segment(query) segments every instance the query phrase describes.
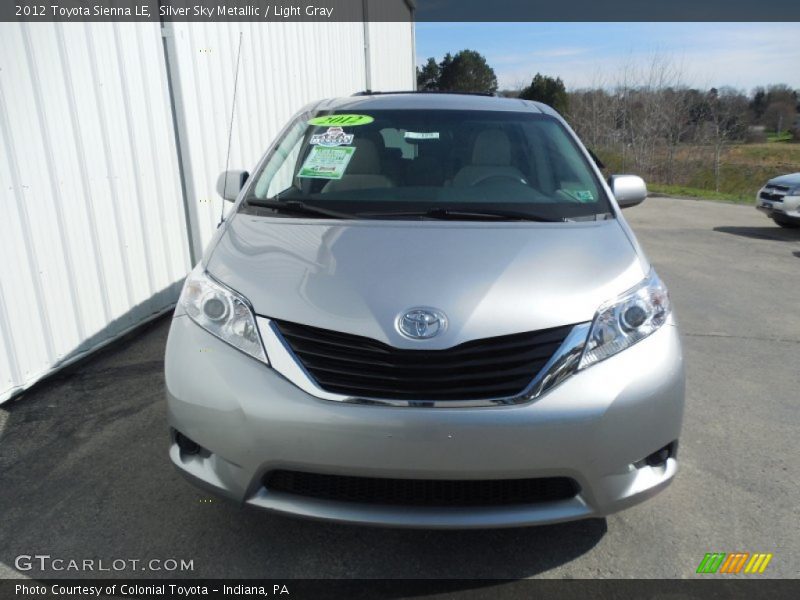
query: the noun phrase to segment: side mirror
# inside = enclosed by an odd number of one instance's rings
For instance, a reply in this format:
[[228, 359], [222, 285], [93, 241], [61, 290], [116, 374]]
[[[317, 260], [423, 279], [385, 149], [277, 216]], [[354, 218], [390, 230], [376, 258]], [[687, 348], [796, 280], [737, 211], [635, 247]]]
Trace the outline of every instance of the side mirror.
[[229, 170], [220, 174], [217, 180], [216, 187], [217, 193], [226, 201], [234, 202], [249, 176], [248, 171], [236, 170]]
[[609, 185], [614, 196], [620, 208], [627, 208], [638, 205], [644, 201], [648, 194], [645, 182], [642, 178], [634, 175], [612, 175], [609, 179]]

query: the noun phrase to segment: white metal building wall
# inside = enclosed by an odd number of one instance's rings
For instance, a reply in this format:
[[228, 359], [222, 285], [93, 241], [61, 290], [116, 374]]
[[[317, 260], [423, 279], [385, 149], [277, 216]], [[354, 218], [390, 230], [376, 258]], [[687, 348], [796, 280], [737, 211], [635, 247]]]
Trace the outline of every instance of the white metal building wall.
[[359, 23], [178, 23], [174, 24], [173, 35], [176, 58], [173, 76], [180, 88], [176, 93], [183, 105], [186, 129], [178, 135], [186, 135], [187, 158], [192, 172], [187, 174], [189, 197], [196, 197], [196, 204], [188, 209], [197, 211], [200, 248], [205, 246], [213, 234], [220, 219], [221, 201], [215, 190], [216, 178], [225, 168], [239, 36], [241, 31], [242, 45], [230, 163], [231, 168], [252, 169], [287, 120], [302, 106], [315, 99], [352, 93], [365, 88], [365, 63], [363, 25]]
[[[171, 72], [167, 70], [159, 23], [116, 23], [24, 24], [0, 23], [0, 288], [0, 403], [52, 371], [93, 350], [174, 304], [182, 279], [191, 266], [185, 207], [195, 218], [196, 256], [214, 232], [222, 203], [214, 191], [217, 174], [224, 169], [239, 33], [243, 36], [230, 166], [251, 169], [287, 119], [304, 104], [318, 98], [349, 94], [366, 88], [365, 46], [370, 47], [372, 89], [413, 89], [413, 29], [409, 23], [369, 23], [367, 41], [363, 23], [174, 23], [171, 35]], [[174, 106], [180, 133], [187, 198], [184, 206], [168, 76], [181, 106]]]
[[371, 89], [379, 91], [413, 90], [416, 86], [416, 68], [414, 56], [413, 43], [414, 32], [412, 23], [380, 22], [371, 22], [367, 24], [369, 38], [370, 58]]
[[[186, 150], [188, 196], [197, 200], [188, 210], [196, 212], [198, 235], [196, 254], [208, 243], [220, 220], [221, 202], [215, 190], [217, 175], [225, 169], [239, 38], [242, 42], [230, 162], [230, 167], [251, 170], [288, 119], [302, 106], [316, 99], [350, 94], [366, 89], [365, 28], [362, 23], [256, 23], [175, 23], [170, 34], [174, 44], [173, 79], [179, 88], [175, 92], [182, 106], [184, 122], [179, 128], [186, 139], [180, 146]], [[376, 90], [411, 90], [415, 84], [412, 41], [413, 33], [411, 23], [368, 23], [372, 87]]]
[[0, 339], [0, 401], [57, 367], [97, 347], [174, 302], [176, 286], [189, 265], [179, 185], [159, 24], [1, 23], [0, 28]]

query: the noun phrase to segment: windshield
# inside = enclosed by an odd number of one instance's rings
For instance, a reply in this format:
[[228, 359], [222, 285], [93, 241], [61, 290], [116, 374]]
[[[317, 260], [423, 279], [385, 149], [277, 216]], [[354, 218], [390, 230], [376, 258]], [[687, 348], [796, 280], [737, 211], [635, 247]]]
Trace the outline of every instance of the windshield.
[[377, 110], [360, 112], [306, 114], [291, 125], [270, 157], [255, 176], [241, 209], [249, 212], [268, 210], [294, 217], [297, 212], [327, 218], [394, 218], [509, 219], [558, 220], [592, 218], [610, 213], [609, 203], [598, 180], [581, 151], [563, 125], [551, 116], [526, 112], [437, 110]]

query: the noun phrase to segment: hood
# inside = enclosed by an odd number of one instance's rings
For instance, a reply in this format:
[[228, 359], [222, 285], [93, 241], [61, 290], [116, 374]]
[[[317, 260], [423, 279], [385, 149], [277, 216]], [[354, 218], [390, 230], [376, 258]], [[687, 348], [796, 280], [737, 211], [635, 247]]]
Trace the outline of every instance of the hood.
[[773, 184], [793, 187], [800, 186], [800, 172], [798, 173], [788, 174], [771, 179], [768, 183]]
[[[249, 299], [258, 315], [374, 338], [400, 348], [442, 349], [474, 339], [549, 328], [592, 320], [597, 307], [640, 282], [646, 276], [647, 262], [639, 257], [618, 220], [568, 223], [534, 223], [347, 221], [285, 219], [238, 214], [227, 222], [225, 231], [206, 264], [210, 274]], [[448, 317], [448, 328], [436, 337], [422, 341], [406, 339], [395, 330], [396, 318], [412, 307], [435, 307]]]

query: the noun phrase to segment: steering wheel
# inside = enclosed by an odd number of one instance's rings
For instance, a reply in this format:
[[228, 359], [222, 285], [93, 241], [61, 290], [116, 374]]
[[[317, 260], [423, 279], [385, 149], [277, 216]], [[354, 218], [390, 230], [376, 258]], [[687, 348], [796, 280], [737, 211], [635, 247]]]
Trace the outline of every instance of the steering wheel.
[[519, 176], [505, 173], [506, 174], [489, 174], [479, 177], [471, 183], [471, 186], [483, 185], [494, 180], [511, 180], [516, 183], [520, 183], [527, 186], [527, 181]]

